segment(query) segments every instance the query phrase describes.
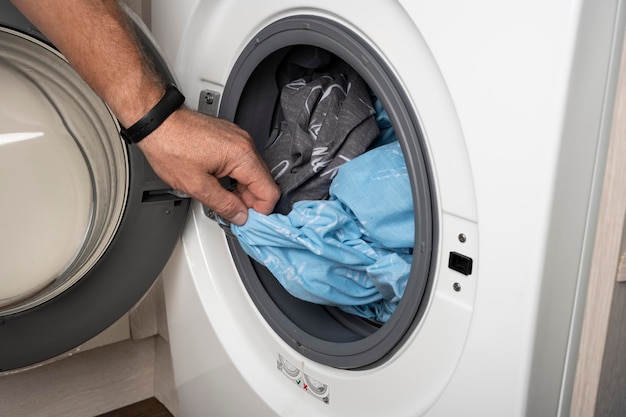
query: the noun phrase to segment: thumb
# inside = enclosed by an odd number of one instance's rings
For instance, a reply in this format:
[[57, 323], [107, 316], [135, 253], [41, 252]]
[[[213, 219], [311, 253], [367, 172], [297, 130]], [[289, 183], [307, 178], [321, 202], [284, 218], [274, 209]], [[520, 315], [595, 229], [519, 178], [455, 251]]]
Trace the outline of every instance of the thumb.
[[239, 226], [243, 225], [247, 221], [248, 213], [247, 207], [238, 195], [225, 189], [215, 177], [209, 176], [207, 179], [208, 183], [201, 194], [193, 196], [203, 204], [213, 210], [217, 215], [230, 222]]

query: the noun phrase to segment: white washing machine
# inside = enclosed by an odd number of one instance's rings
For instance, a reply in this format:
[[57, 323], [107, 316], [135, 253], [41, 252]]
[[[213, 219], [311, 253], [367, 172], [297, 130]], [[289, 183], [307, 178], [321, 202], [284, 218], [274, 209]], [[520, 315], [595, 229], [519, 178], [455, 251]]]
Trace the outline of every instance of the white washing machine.
[[286, 60], [316, 48], [351, 66], [362, 76], [389, 114], [409, 167], [416, 226], [414, 256], [409, 283], [396, 312], [384, 325], [360, 319], [334, 308], [310, 304], [291, 297], [264, 268], [251, 260], [199, 204], [193, 202], [181, 240], [165, 270], [166, 302], [175, 375], [183, 416], [568, 416], [582, 314], [605, 162], [624, 24], [623, 4], [618, 0], [509, 1], [411, 0], [402, 1], [270, 0], [262, 2], [189, 0], [176, 2], [153, 1], [152, 31], [174, 68], [188, 102], [197, 102], [199, 110], [231, 119], [250, 131], [259, 149], [267, 142], [279, 90], [276, 81]]
[[[109, 110], [38, 30], [7, 1], [0, 3], [0, 373], [9, 372], [41, 362], [71, 350], [104, 330], [136, 304], [156, 280], [177, 242], [188, 211], [189, 200], [175, 196], [156, 175], [136, 148], [127, 146], [119, 136], [119, 125]], [[160, 74], [172, 82], [173, 77], [145, 27], [136, 16], [132, 15], [136, 32]]]

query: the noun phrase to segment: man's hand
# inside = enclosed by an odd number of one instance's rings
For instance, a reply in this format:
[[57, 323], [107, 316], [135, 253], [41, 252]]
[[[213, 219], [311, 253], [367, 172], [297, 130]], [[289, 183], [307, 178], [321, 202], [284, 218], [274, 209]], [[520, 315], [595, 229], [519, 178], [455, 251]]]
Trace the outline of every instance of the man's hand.
[[[261, 158], [256, 151], [248, 133], [228, 121], [209, 117], [183, 108], [175, 112], [158, 128], [138, 144], [156, 173], [170, 186], [197, 199], [231, 222], [240, 225], [247, 221], [247, 208], [253, 208], [262, 213], [270, 213], [280, 193]], [[106, 0], [59, 0], [44, 2], [37, 0], [12, 0], [15, 5], [40, 29], [65, 56], [75, 69], [109, 106], [124, 127], [131, 126], [152, 108], [163, 95], [165, 88], [144, 58], [130, 31], [126, 17], [116, 1]], [[238, 188], [233, 192], [226, 191], [217, 181], [224, 176], [229, 176], [238, 181]]]
[[[257, 152], [248, 133], [234, 124], [225, 120], [204, 115], [184, 108], [175, 112], [158, 128], [138, 144], [154, 170], [163, 180], [175, 189], [183, 192], [198, 200], [232, 223], [242, 225], [247, 219], [247, 209], [252, 208], [261, 213], [269, 215], [280, 195], [280, 190], [273, 180], [266, 166]], [[233, 193], [223, 188], [217, 179], [227, 176], [237, 180], [237, 188]]]

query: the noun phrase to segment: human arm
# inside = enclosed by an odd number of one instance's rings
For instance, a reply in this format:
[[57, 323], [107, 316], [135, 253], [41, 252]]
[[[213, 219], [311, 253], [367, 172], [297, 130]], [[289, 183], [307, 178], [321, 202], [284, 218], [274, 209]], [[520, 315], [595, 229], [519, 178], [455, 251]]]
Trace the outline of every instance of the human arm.
[[[262, 160], [256, 151], [248, 133], [228, 121], [207, 116], [182, 107], [173, 113], [155, 130], [138, 144], [153, 169], [170, 186], [197, 199], [214, 210], [224, 218], [237, 224], [243, 224], [247, 218], [248, 206], [266, 215], [271, 211], [279, 195], [279, 191]], [[124, 127], [129, 127], [150, 110], [164, 94], [164, 85], [144, 58], [128, 26], [126, 17], [115, 0], [58, 0], [47, 2], [32, 0], [12, 0], [16, 6], [64, 55], [75, 69], [107, 104]], [[223, 189], [217, 180], [225, 175], [237, 180], [237, 188], [233, 193]]]

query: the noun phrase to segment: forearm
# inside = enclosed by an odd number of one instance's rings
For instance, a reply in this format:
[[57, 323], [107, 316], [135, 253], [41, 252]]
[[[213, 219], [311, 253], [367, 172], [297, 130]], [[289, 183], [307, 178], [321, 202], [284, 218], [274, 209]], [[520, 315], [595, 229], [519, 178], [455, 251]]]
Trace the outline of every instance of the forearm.
[[43, 32], [68, 60], [77, 71], [108, 105], [124, 127], [129, 127], [153, 107], [163, 94], [164, 87], [142, 55], [128, 27], [127, 19], [116, 0], [57, 0], [44, 2], [37, 0], [12, 0], [25, 16]]

